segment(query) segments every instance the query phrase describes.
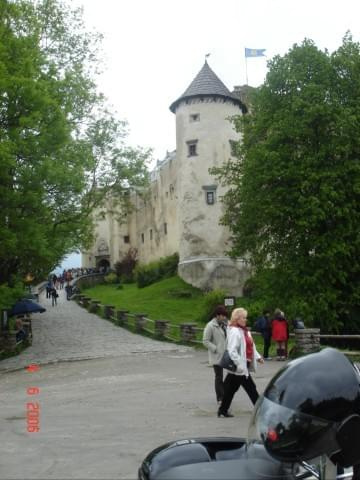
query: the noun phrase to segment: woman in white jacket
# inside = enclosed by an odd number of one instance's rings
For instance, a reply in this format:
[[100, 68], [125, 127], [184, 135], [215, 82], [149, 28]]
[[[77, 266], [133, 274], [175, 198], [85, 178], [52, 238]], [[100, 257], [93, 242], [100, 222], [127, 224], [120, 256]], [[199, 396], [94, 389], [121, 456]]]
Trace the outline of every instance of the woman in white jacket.
[[229, 372], [226, 377], [224, 384], [224, 396], [218, 411], [218, 417], [234, 417], [228, 411], [234, 396], [238, 389], [242, 386], [248, 395], [253, 404], [255, 404], [259, 396], [256, 386], [250, 374], [250, 371], [256, 371], [256, 364], [258, 360], [261, 363], [265, 362], [259, 353], [258, 353], [250, 332], [246, 327], [247, 317], [247, 311], [242, 308], [237, 308], [233, 310], [227, 331], [227, 349], [232, 360], [237, 366], [236, 372]]

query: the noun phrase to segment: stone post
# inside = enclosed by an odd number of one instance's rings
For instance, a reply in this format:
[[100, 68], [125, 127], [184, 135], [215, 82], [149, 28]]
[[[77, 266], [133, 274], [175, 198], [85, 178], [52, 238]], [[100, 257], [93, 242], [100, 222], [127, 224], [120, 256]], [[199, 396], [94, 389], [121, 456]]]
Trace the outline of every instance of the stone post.
[[180, 333], [181, 341], [186, 342], [190, 342], [195, 340], [196, 338], [196, 329], [197, 325], [193, 323], [183, 323], [181, 324], [180, 325]]
[[143, 313], [137, 313], [139, 314], [134, 314], [135, 316], [135, 329], [137, 332], [141, 332], [144, 328], [148, 319], [145, 318], [147, 314]]
[[165, 320], [155, 320], [155, 324], [154, 329], [155, 336], [160, 337], [165, 337], [169, 329], [169, 322]]
[[294, 329], [295, 337], [295, 350], [297, 355], [302, 354], [312, 353], [316, 352], [320, 350], [320, 328], [307, 328], [303, 329]]
[[117, 320], [117, 324], [120, 326], [126, 326], [128, 322], [128, 319], [127, 314], [130, 312], [127, 310], [118, 310], [116, 313]]
[[106, 305], [104, 307], [104, 316], [106, 319], [110, 319], [112, 316], [114, 312], [115, 308], [114, 306]]

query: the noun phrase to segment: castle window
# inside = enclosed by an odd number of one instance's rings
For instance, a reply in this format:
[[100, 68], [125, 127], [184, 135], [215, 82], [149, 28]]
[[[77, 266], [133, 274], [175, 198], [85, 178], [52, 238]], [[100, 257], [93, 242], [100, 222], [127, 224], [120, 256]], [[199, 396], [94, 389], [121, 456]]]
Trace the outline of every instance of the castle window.
[[200, 121], [200, 114], [196, 113], [198, 114], [190, 114], [190, 122], [196, 122]]
[[123, 237], [124, 243], [130, 243], [130, 239], [129, 235], [127, 235]]
[[206, 203], [209, 205], [213, 205], [215, 202], [215, 192], [213, 191], [210, 191], [206, 192]]
[[197, 146], [198, 140], [191, 140], [186, 142], [188, 147], [188, 157], [193, 156], [197, 156]]
[[153, 231], [154, 230], [150, 229], [150, 240], [154, 239], [153, 238]]
[[205, 198], [206, 204], [211, 205], [215, 204], [216, 198], [216, 193], [217, 185], [206, 185], [208, 186], [203, 186], [202, 188], [205, 192]]
[[164, 223], [164, 234], [167, 235], [167, 223]]
[[144, 243], [144, 233], [142, 233], [141, 236], [142, 243]]

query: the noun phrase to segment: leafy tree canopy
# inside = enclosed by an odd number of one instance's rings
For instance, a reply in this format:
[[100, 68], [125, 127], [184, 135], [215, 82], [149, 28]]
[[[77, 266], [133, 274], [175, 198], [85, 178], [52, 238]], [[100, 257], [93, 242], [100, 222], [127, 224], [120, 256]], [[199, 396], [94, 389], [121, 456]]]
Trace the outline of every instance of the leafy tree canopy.
[[320, 50], [309, 40], [294, 46], [286, 55], [274, 57], [269, 63], [269, 70], [264, 84], [254, 92], [250, 114], [234, 120], [235, 128], [244, 135], [242, 141], [234, 145], [235, 159], [230, 159], [224, 167], [212, 170], [230, 189], [224, 198], [225, 212], [222, 222], [230, 228], [233, 244], [230, 255], [247, 258], [254, 271], [253, 286], [267, 296], [273, 306], [282, 306], [291, 315], [303, 315], [307, 322], [333, 331], [345, 325], [349, 329], [357, 327], [351, 322], [360, 303], [360, 102], [360, 46], [347, 34], [338, 50], [331, 54]]
[[91, 213], [111, 197], [111, 203], [126, 201], [126, 193], [131, 186], [144, 186], [147, 181], [146, 161], [151, 152], [138, 148], [134, 149], [126, 145], [126, 123], [117, 120], [106, 104], [106, 100], [97, 90], [95, 80], [100, 68], [99, 56], [101, 35], [85, 31], [81, 9], [71, 10], [70, 6], [57, 0], [0, 0], [0, 7], [0, 268], [0, 283], [11, 282], [12, 276], [23, 277], [28, 271], [37, 276], [51, 270], [68, 253], [75, 249], [87, 246], [91, 240], [92, 224]]

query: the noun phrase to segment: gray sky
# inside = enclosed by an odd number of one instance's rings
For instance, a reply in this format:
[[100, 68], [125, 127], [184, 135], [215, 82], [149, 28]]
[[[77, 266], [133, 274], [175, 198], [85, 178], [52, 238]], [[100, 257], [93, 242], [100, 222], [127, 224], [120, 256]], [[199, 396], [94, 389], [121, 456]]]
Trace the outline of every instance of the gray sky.
[[266, 61], [277, 54], [284, 55], [294, 43], [301, 43], [305, 37], [313, 39], [319, 48], [333, 51], [339, 46], [346, 31], [350, 30], [355, 41], [359, 41], [360, 0], [344, 0], [340, 2], [328, 0], [145, 0], [68, 0], [72, 5], [84, 5], [84, 18], [89, 29], [94, 28], [105, 35], [103, 46], [105, 70], [99, 82], [99, 88], [107, 97], [118, 113], [119, 118], [128, 120], [130, 129], [129, 143], [154, 148], [154, 159], [162, 159], [167, 151], [175, 149], [175, 117], [169, 110], [169, 105], [183, 93], [203, 65], [205, 53], [211, 53], [208, 63], [229, 89], [246, 82], [244, 48], [265, 48], [267, 57], [251, 58], [247, 60], [249, 85], [257, 86], [264, 80], [267, 69]]

